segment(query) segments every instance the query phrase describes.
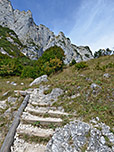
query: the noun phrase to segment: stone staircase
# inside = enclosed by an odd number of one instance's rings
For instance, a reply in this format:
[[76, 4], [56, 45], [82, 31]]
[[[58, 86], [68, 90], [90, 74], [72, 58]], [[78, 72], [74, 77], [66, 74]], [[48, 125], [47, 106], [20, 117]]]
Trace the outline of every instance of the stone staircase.
[[[53, 94], [50, 95], [52, 96], [43, 94], [43, 90], [45, 90], [45, 88], [39, 89], [34, 89], [31, 93], [30, 97], [29, 102], [23, 113], [21, 117], [21, 120], [16, 132], [13, 145], [11, 148], [11, 152], [44, 152], [46, 148], [46, 146], [48, 142], [51, 138], [54, 133], [54, 129], [57, 127], [61, 126], [63, 121], [61, 118], [61, 116], [67, 116], [69, 115], [61, 110], [56, 109], [56, 107], [52, 107], [50, 103], [51, 103], [51, 99], [53, 98]], [[54, 95], [54, 99], [57, 100], [57, 96], [61, 95], [59, 93], [55, 98], [55, 92]]]

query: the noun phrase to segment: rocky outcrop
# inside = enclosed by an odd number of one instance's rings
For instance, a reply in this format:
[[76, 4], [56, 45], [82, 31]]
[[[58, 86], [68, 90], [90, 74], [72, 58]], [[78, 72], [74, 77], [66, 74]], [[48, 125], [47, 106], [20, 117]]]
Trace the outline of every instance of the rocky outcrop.
[[72, 122], [69, 124], [68, 124], [62, 128], [57, 128], [52, 138], [49, 142], [47, 146], [46, 152], [80, 152], [84, 151], [89, 152], [113, 152], [114, 150], [114, 134], [110, 131], [110, 127], [105, 125], [104, 123], [99, 123], [95, 120], [92, 122], [95, 123], [96, 126], [91, 125], [93, 124], [88, 124], [84, 122], [80, 121]]
[[7, 56], [7, 57], [9, 56], [10, 58], [19, 57], [23, 57], [21, 56], [25, 57], [24, 56], [21, 52], [20, 50], [23, 50], [24, 47], [18, 38], [18, 37], [14, 31], [8, 28], [4, 27], [3, 28], [0, 24], [0, 52], [1, 56]]
[[47, 82], [48, 81], [47, 76], [48, 75], [42, 75], [42, 76], [35, 79], [29, 86], [40, 84], [42, 82]]
[[22, 43], [22, 44], [27, 45], [27, 49], [22, 50], [22, 54], [23, 53], [27, 56], [32, 59], [36, 59], [40, 56], [42, 55], [43, 51], [55, 45], [60, 46], [64, 51], [66, 56], [65, 63], [67, 64], [69, 63], [74, 59], [78, 62], [82, 60], [87, 60], [92, 58], [93, 57], [91, 52], [89, 48], [87, 47], [78, 47], [74, 45], [72, 45], [70, 39], [65, 37], [63, 33], [61, 32], [57, 35], [59, 36], [55, 36], [55, 34], [46, 27], [43, 25], [41, 25], [37, 26], [34, 22], [33, 20], [31, 11], [26, 11], [28, 12], [22, 11], [22, 12], [16, 9], [16, 10], [13, 9], [11, 4], [9, 0], [3, 0], [1, 1], [0, 2], [0, 25], [9, 27], [11, 29], [15, 31], [19, 38]]
[[71, 42], [69, 38], [66, 38], [63, 32], [61, 32], [57, 35], [59, 36], [55, 36], [51, 37], [48, 43], [44, 48], [44, 51], [51, 47], [51, 46], [55, 46], [55, 45], [60, 47], [64, 50], [66, 57], [64, 62], [67, 64], [71, 62], [74, 58], [77, 62], [80, 62], [82, 60], [87, 60], [91, 58], [93, 58], [92, 54], [89, 48], [90, 47], [84, 46], [86, 47], [82, 46], [78, 46], [71, 44]]

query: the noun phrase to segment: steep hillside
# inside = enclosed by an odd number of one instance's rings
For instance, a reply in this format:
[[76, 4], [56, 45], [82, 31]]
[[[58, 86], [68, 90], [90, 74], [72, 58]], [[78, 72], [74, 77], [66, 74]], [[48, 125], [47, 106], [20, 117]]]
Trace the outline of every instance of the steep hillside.
[[97, 59], [93, 59], [85, 63], [84, 62], [78, 63], [71, 67], [64, 69], [64, 71], [51, 77], [49, 83], [52, 87], [50, 87], [50, 89], [56, 87], [58, 87], [64, 90], [65, 94], [61, 96], [60, 100], [55, 103], [54, 102], [54, 106], [62, 106], [65, 110], [65, 112], [68, 112], [75, 113], [78, 118], [80, 117], [83, 120], [88, 121], [92, 118], [98, 116], [102, 122], [104, 122], [108, 125], [113, 127], [114, 125], [114, 55], [110, 56], [101, 57]]
[[4, 57], [6, 56], [11, 58], [18, 57], [24, 57], [24, 55], [25, 54], [21, 53], [21, 51], [24, 47], [18, 38], [18, 37], [13, 30], [11, 30], [8, 28], [0, 26], [0, 57], [1, 59], [4, 55]]
[[87, 47], [80, 46], [78, 47], [72, 44], [69, 38], [66, 38], [62, 32], [59, 33], [57, 37], [50, 29], [49, 29], [43, 25], [39, 25], [39, 26], [35, 24], [33, 19], [32, 17], [32, 13], [29, 11], [25, 12], [25, 11], [14, 10], [9, 0], [4, 0], [0, 1], [0, 25], [7, 27], [15, 31], [16, 34], [18, 35], [19, 39], [22, 43], [22, 44], [27, 45], [27, 48], [23, 50], [23, 53], [28, 56], [29, 56], [30, 59], [36, 59], [43, 54], [43, 52], [47, 49], [56, 45], [56, 46], [61, 47], [64, 51], [66, 56], [65, 59], [65, 63], [68, 64], [74, 59], [77, 61], [86, 60], [93, 58], [93, 56], [91, 50]]
[[[15, 57], [11, 56], [6, 52], [5, 51], [1, 53], [0, 66], [0, 76], [4, 77], [11, 76], [20, 76], [22, 78], [36, 78], [41, 75], [46, 74], [49, 76], [51, 74], [53, 74], [61, 70], [62, 72], [64, 65], [64, 57], [65, 59], [64, 51], [59, 47], [55, 46], [46, 50], [41, 57], [37, 60], [31, 60], [25, 56], [23, 55]], [[9, 47], [7, 45], [6, 48], [4, 46], [4, 50], [5, 49]], [[6, 54], [1, 54], [5, 52]], [[16, 55], [15, 49], [14, 52]], [[13, 50], [12, 53], [13, 55]], [[21, 52], [20, 54], [22, 54]], [[7, 43], [7, 40], [6, 41]], [[11, 45], [12, 47], [12, 44]]]
[[[114, 130], [114, 87], [114, 55], [101, 57], [97, 59], [93, 59], [86, 62], [77, 63], [70, 67], [64, 67], [63, 71], [57, 73], [48, 77], [48, 82], [44, 82], [41, 84], [30, 86], [30, 82], [32, 82], [32, 79], [21, 79], [18, 77], [0, 78], [0, 116], [0, 141], [2, 145], [2, 143], [13, 119], [17, 110], [20, 105], [22, 101], [21, 93], [16, 90], [26, 90], [26, 92], [30, 93], [30, 100], [28, 105], [22, 116], [21, 123], [18, 128], [18, 137], [16, 133], [14, 145], [12, 148], [12, 152], [18, 152], [22, 147], [28, 150], [33, 148], [38, 150], [45, 149], [45, 146], [50, 139], [47, 150], [52, 152], [50, 147], [55, 143], [52, 141], [58, 141], [58, 138], [61, 134], [60, 140], [63, 140], [56, 146], [60, 147], [64, 139], [69, 139], [69, 144], [73, 146], [73, 142], [78, 141], [74, 138], [68, 138], [62, 134], [62, 130], [59, 128], [58, 132], [59, 134], [56, 133], [52, 139], [51, 136], [56, 127], [62, 127], [63, 126], [71, 121], [79, 120], [80, 124], [78, 129], [79, 133], [83, 132], [86, 137], [80, 138], [82, 136], [78, 135], [80, 142], [85, 142], [86, 138], [86, 144], [82, 148], [83, 152], [87, 147], [87, 142], [99, 142], [93, 145], [98, 151], [99, 145], [102, 150], [104, 148], [107, 152], [114, 151], [109, 149], [113, 148]], [[90, 139], [90, 133], [84, 127], [89, 127], [93, 125], [94, 123], [95, 130], [91, 130], [91, 136], [95, 132], [94, 139], [92, 136]], [[67, 125], [63, 130], [68, 131], [68, 127], [70, 129], [71, 125]], [[52, 123], [48, 122], [43, 124], [42, 121], [50, 121], [51, 119]], [[75, 129], [76, 123], [72, 126], [71, 130]], [[30, 119], [28, 124], [26, 119]], [[81, 146], [76, 143], [75, 146]], [[38, 130], [37, 135], [35, 132]], [[45, 111], [51, 112], [49, 113]], [[38, 121], [36, 120], [38, 117]]]

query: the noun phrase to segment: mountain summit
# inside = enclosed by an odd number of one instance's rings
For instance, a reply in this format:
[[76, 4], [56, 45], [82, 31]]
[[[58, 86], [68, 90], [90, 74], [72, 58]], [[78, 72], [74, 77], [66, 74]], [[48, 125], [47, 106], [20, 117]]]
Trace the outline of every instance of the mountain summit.
[[56, 45], [57, 46], [61, 47], [64, 51], [66, 56], [65, 60], [65, 64], [68, 64], [74, 59], [78, 62], [82, 60], [87, 60], [93, 58], [93, 56], [91, 50], [86, 46], [78, 46], [71, 44], [71, 43], [70, 39], [65, 37], [64, 33], [62, 32], [59, 33], [57, 37], [54, 33], [55, 32], [50, 31], [50, 29], [43, 25], [36, 25], [33, 19], [31, 11], [29, 9], [26, 13], [25, 11], [14, 10], [9, 0], [0, 0], [0, 25], [11, 29], [17, 34], [19, 39], [22, 43], [23, 44], [27, 46], [22, 52], [23, 53], [31, 59], [36, 59], [42, 55], [44, 51], [51, 47]]

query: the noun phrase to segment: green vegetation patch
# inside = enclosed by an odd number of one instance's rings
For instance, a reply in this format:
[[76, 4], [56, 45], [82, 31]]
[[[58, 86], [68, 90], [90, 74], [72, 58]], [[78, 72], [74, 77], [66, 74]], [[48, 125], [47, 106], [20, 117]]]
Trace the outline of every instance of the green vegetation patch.
[[88, 66], [86, 62], [80, 62], [75, 64], [76, 69], [78, 69], [78, 70], [87, 68]]
[[[22, 43], [19, 41], [18, 37], [13, 30], [11, 30], [8, 28], [0, 26], [0, 48], [1, 48], [5, 51], [11, 56], [16, 57], [20, 57], [25, 56], [19, 51], [21, 50], [17, 47], [23, 47]], [[8, 41], [7, 38], [9, 37], [13, 42]], [[3, 55], [3, 56], [0, 54], [0, 59], [1, 57], [2, 56], [2, 58], [6, 56]]]
[[[90, 60], [85, 63], [89, 66], [86, 69], [80, 68], [82, 70], [77, 70], [79, 69], [75, 67], [76, 63], [74, 66], [63, 69], [63, 72], [57, 74], [51, 77], [49, 82], [46, 83], [49, 84], [54, 88], [58, 87], [64, 90], [64, 95], [60, 96], [58, 101], [52, 105], [58, 107], [62, 107], [66, 110], [64, 111], [73, 114], [75, 114], [76, 119], [80, 117], [82, 119], [87, 122], [93, 118], [95, 117], [99, 117], [101, 121], [112, 127], [114, 126], [114, 99], [113, 95], [114, 89], [114, 70], [113, 66], [114, 62], [114, 55], [110, 56], [106, 56], [99, 58]], [[91, 87], [92, 82], [100, 86], [100, 90], [98, 87], [94, 91]], [[105, 72], [102, 70], [97, 69], [96, 66], [98, 62], [100, 67], [106, 66]], [[104, 78], [103, 74], [108, 73], [112, 76], [108, 78]], [[75, 99], [71, 97], [75, 95]]]

